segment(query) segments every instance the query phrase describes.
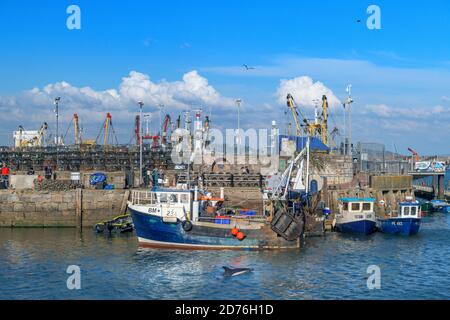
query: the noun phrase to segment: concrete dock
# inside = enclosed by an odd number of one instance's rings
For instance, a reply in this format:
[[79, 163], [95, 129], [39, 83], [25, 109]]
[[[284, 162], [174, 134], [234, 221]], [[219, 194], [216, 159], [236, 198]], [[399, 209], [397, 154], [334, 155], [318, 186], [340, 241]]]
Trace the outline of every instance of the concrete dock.
[[38, 191], [28, 190], [24, 191], [4, 190], [0, 190], [0, 227], [90, 227], [101, 221], [120, 215], [130, 190], [93, 190], [77, 189], [69, 191]]

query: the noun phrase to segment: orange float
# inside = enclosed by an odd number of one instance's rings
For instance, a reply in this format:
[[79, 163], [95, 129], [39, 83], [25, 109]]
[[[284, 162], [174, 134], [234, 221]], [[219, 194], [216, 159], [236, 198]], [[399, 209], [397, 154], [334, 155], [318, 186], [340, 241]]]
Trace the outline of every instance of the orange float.
[[236, 236], [236, 238], [240, 241], [244, 240], [246, 236], [245, 235], [243, 232], [238, 232]]
[[239, 232], [239, 231], [235, 226], [232, 230], [231, 228], [231, 233], [233, 236], [237, 236]]

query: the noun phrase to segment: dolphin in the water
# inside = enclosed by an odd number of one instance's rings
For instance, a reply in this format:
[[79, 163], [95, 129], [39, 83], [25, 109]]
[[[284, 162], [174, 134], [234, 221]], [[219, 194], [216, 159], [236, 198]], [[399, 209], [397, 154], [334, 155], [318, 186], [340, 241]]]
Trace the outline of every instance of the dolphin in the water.
[[223, 266], [224, 271], [225, 269], [224, 276], [229, 277], [237, 276], [240, 275], [251, 272], [254, 270], [250, 268], [231, 268]]

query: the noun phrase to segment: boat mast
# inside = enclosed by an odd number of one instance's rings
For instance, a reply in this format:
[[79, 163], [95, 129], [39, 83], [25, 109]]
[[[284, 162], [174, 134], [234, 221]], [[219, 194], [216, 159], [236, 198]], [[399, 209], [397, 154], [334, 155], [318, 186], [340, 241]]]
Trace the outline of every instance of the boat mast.
[[307, 155], [306, 172], [306, 194], [310, 193], [309, 192], [309, 173], [310, 155], [310, 137], [308, 134], [307, 139], [307, 144], [306, 149]]

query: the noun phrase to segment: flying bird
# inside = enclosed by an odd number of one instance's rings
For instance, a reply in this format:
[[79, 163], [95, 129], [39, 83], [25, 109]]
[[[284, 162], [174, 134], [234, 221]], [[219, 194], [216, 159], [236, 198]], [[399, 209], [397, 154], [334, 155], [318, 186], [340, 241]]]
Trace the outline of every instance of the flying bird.
[[358, 18], [357, 23], [360, 23], [361, 21], [361, 19], [359, 19]]
[[246, 70], [254, 70], [255, 68], [254, 67], [250, 67], [246, 64], [243, 64], [243, 66], [244, 66]]

